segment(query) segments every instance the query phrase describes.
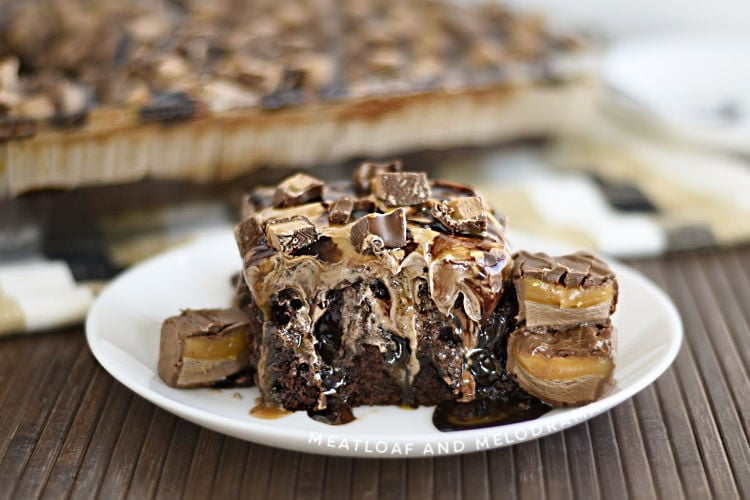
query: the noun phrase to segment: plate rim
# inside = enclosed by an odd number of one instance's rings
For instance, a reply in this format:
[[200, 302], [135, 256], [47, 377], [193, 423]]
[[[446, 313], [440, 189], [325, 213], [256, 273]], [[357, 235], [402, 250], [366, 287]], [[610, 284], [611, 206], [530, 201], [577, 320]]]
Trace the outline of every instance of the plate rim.
[[[213, 234], [149, 258], [122, 272], [106, 286], [97, 297], [89, 311], [85, 324], [86, 339], [92, 353], [98, 362], [113, 378], [144, 399], [177, 416], [214, 431], [248, 441], [274, 447], [303, 452], [339, 456], [381, 458], [418, 458], [426, 455], [367, 454], [322, 446], [311, 448], [309, 441], [314, 430], [295, 428], [285, 428], [269, 433], [269, 426], [251, 421], [240, 421], [235, 418], [214, 413], [171, 398], [152, 390], [121, 370], [117, 363], [113, 364], [101, 344], [104, 339], [96, 333], [96, 322], [100, 320], [100, 310], [107, 305], [107, 298], [123, 282], [164, 261], [175, 259], [198, 251], [202, 245], [212, 246], [228, 236], [223, 230]], [[533, 423], [538, 424], [542, 431], [528, 439], [506, 442], [480, 450], [472, 449], [442, 453], [441, 456], [489, 450], [540, 438], [579, 424], [611, 409], [634, 396], [653, 383], [672, 365], [683, 343], [684, 330], [681, 318], [675, 305], [663, 290], [638, 271], [614, 259], [605, 258], [618, 275], [626, 274], [653, 293], [661, 304], [671, 333], [667, 350], [648, 371], [648, 375], [640, 377], [622, 390], [582, 407], [566, 408], [530, 421], [487, 428], [471, 429], [438, 434], [423, 432], [409, 435], [408, 441], [418, 446], [437, 443], [436, 436], [444, 436], [443, 441], [465, 441], [500, 434], [506, 437], [517, 433]], [[402, 434], [377, 434], [377, 441], [403, 442], [406, 437]], [[351, 437], [322, 429], [318, 434], [336, 439], [346, 439]], [[570, 425], [549, 426], [550, 422], [559, 420], [562, 413]]]

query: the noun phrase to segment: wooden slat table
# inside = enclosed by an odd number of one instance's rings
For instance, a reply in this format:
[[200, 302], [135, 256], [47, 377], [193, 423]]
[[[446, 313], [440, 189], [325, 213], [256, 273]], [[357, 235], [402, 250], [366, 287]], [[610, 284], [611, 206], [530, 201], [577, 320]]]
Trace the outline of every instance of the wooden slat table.
[[750, 248], [692, 253], [630, 262], [665, 289], [681, 310], [687, 337], [675, 364], [652, 386], [610, 411], [563, 432], [512, 447], [454, 457], [392, 460], [334, 458], [286, 451], [245, 442], [198, 427], [153, 406], [112, 379], [90, 355], [81, 327], [35, 336], [0, 339], [0, 498], [66, 497], [155, 498], [377, 498], [609, 498], [750, 497], [750, 381], [750, 252]]

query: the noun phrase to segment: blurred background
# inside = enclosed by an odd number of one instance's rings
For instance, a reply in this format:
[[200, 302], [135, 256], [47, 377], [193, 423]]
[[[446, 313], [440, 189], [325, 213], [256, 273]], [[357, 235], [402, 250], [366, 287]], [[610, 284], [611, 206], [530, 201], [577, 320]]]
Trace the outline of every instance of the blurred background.
[[229, 228], [237, 222], [240, 193], [304, 168], [325, 179], [348, 177], [353, 166], [366, 159], [402, 158], [406, 168], [475, 185], [510, 220], [511, 235], [522, 241], [546, 241], [626, 259], [747, 244], [750, 240], [750, 85], [750, 36], [746, 35], [750, 4], [738, 1], [615, 2], [544, 0], [518, 2], [370, 1], [253, 2], [196, 0], [107, 2], [90, 0], [3, 1], [0, 10], [0, 333], [41, 330], [81, 320], [98, 289], [120, 271], [159, 252]]
[[554, 22], [572, 28], [585, 29], [600, 33], [611, 40], [646, 32], [672, 30], [697, 30], [716, 29], [720, 31], [731, 29], [739, 31], [746, 29], [746, 24], [750, 16], [750, 5], [740, 0], [668, 0], [657, 2], [638, 0], [627, 2], [580, 0], [576, 2], [566, 2], [562, 0], [541, 0], [519, 1], [514, 0], [509, 3], [515, 7], [544, 12]]

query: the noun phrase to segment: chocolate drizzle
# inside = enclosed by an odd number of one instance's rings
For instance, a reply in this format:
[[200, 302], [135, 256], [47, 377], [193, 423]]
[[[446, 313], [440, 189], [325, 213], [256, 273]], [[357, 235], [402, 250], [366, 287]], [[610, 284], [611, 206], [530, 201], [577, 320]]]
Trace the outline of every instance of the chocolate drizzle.
[[551, 410], [551, 407], [534, 398], [509, 399], [511, 400], [479, 399], [464, 403], [449, 400], [441, 402], [436, 408], [433, 414], [433, 425], [439, 430], [444, 432], [483, 428], [516, 423], [535, 419]]
[[351, 407], [339, 398], [328, 398], [328, 403], [325, 409], [317, 410], [308, 410], [308, 416], [314, 420], [323, 423], [331, 425], [340, 425], [349, 423], [355, 420]]

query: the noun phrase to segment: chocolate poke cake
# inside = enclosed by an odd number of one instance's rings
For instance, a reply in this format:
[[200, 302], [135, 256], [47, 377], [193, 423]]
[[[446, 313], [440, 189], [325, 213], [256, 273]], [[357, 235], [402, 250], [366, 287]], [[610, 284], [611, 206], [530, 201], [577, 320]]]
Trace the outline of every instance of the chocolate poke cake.
[[[241, 373], [252, 376], [265, 404], [306, 412], [328, 423], [346, 422], [347, 408], [362, 405], [441, 405], [440, 420], [449, 415], [445, 428], [460, 428], [463, 421], [486, 422], [488, 412], [536, 415], [555, 405], [580, 405], [601, 396], [613, 377], [614, 334], [609, 318], [615, 307], [617, 287], [614, 275], [602, 261], [585, 253], [553, 258], [543, 254], [511, 253], [505, 234], [505, 220], [470, 186], [429, 179], [425, 173], [405, 171], [400, 162], [364, 163], [353, 173], [352, 182], [326, 183], [307, 174], [294, 174], [273, 187], [260, 187], [243, 198], [243, 219], [234, 230], [243, 265], [231, 316], [241, 312], [247, 321], [219, 321], [218, 312], [185, 312], [164, 322], [159, 375], [171, 386], [210, 385]], [[218, 347], [201, 357], [192, 350], [191, 361], [202, 358], [205, 378], [186, 378], [188, 342], [211, 346], [205, 335], [213, 336]], [[236, 336], [247, 352], [226, 348], [228, 336]], [[234, 367], [236, 374], [214, 370], [213, 366]]]
[[41, 188], [132, 182], [148, 177], [205, 180], [227, 179], [255, 168], [275, 165], [303, 167], [329, 161], [438, 148], [451, 148], [549, 136], [582, 125], [593, 108], [595, 89], [590, 53], [578, 37], [549, 28], [540, 14], [517, 12], [495, 1], [461, 2], [450, 0], [346, 0], [342, 1], [258, 0], [239, 2], [231, 0], [25, 0], [0, 6], [0, 196]]

